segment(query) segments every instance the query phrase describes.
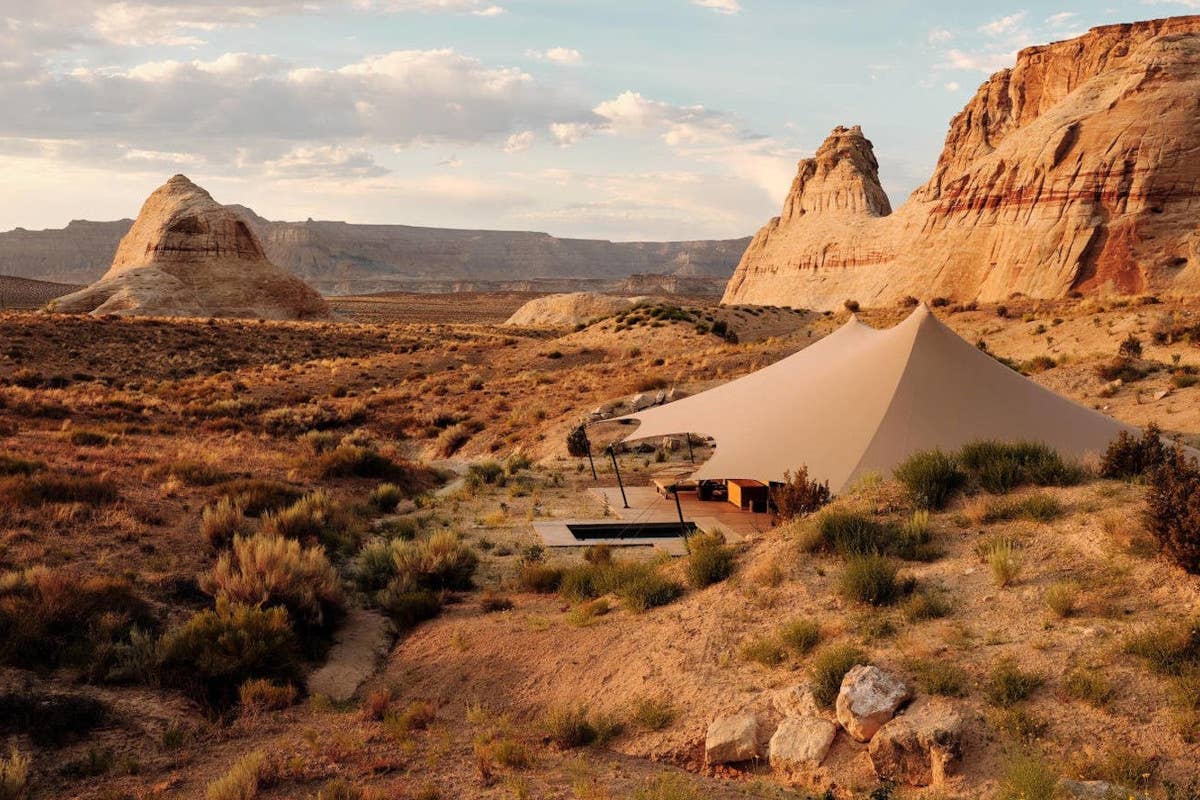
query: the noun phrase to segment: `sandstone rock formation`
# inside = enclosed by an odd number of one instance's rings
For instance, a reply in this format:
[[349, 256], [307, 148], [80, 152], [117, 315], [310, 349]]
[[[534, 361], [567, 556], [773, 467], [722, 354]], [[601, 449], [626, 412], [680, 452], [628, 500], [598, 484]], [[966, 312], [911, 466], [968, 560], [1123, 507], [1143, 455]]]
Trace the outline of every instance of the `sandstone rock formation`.
[[872, 146], [858, 128], [837, 128], [811, 159], [802, 161], [781, 216], [770, 221], [754, 238], [727, 287], [723, 302], [834, 308], [851, 298], [865, 305], [891, 304], [907, 295], [993, 302], [1017, 291], [1033, 297], [1062, 297], [1071, 292], [1200, 294], [1200, 161], [1193, 155], [1200, 146], [1200, 15], [1096, 28], [1075, 39], [1021, 50], [1014, 67], [994, 74], [953, 121], [933, 176], [893, 214], [880, 186]]
[[826, 720], [811, 716], [785, 718], [776, 730], [769, 742], [769, 760], [774, 769], [784, 771], [808, 770], [819, 766], [829, 751], [836, 736], [837, 726]]
[[706, 733], [705, 750], [706, 762], [710, 765], [748, 761], [759, 756], [758, 728], [759, 724], [758, 717], [752, 713], [743, 713], [737, 715], [717, 718], [709, 726]]
[[531, 300], [523, 305], [506, 321], [505, 325], [532, 327], [571, 327], [615, 314], [652, 299], [648, 297], [626, 297], [584, 292], [551, 295]]
[[932, 702], [922, 704], [886, 723], [870, 741], [869, 755], [878, 778], [915, 786], [939, 786], [958, 769], [962, 756], [965, 723], [961, 713], [946, 705]]
[[66, 313], [300, 319], [327, 318], [330, 312], [324, 300], [307, 284], [270, 263], [252, 230], [235, 210], [221, 205], [184, 176], [178, 174], [149, 196], [134, 224], [121, 241], [110, 269], [98, 283], [53, 301], [53, 310]]

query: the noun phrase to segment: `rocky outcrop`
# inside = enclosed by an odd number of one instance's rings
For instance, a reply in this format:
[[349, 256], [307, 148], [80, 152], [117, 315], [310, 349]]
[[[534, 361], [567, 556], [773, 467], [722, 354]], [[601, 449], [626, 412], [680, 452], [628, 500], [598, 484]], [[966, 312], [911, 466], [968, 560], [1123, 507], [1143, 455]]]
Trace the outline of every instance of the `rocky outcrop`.
[[914, 786], [939, 786], [954, 773], [961, 761], [965, 724], [960, 712], [946, 705], [933, 703], [925, 703], [884, 724], [870, 740], [869, 755], [878, 778]]
[[506, 321], [505, 325], [531, 327], [570, 327], [587, 323], [625, 311], [639, 304], [653, 299], [645, 296], [627, 297], [585, 292], [551, 295], [531, 300], [523, 305]]
[[867, 305], [889, 305], [907, 295], [990, 301], [1018, 292], [1037, 297], [1060, 297], [1072, 293], [1200, 293], [1200, 162], [1193, 154], [1200, 145], [1200, 120], [1194, 99], [1200, 94], [1200, 15], [1097, 28], [1075, 39], [1022, 50], [1014, 67], [994, 74], [953, 121], [933, 176], [893, 214], [879, 185], [873, 147], [857, 128], [837, 128], [812, 158], [802, 161], [782, 213], [757, 233], [725, 290], [724, 302], [835, 308], [850, 298]]
[[826, 720], [811, 716], [784, 718], [769, 741], [769, 758], [772, 768], [785, 772], [810, 770], [820, 765], [829, 751], [837, 734], [837, 726]]
[[148, 197], [135, 223], [121, 241], [110, 268], [98, 283], [53, 301], [52, 308], [58, 312], [131, 315], [312, 319], [329, 317], [328, 305], [311, 287], [269, 262], [259, 241], [238, 212], [220, 204], [184, 176], [178, 174]]
[[874, 666], [856, 665], [845, 675], [836, 701], [837, 720], [849, 734], [860, 742], [868, 742], [887, 723], [892, 719], [901, 706], [912, 698], [912, 693], [903, 682]]

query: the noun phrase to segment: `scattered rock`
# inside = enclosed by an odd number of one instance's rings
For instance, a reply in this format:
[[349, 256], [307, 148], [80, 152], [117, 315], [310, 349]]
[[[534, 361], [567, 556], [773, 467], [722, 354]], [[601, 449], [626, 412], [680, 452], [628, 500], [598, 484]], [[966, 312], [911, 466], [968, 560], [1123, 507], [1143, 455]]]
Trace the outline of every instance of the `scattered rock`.
[[898, 709], [912, 697], [911, 691], [903, 682], [874, 666], [856, 665], [844, 677], [836, 702], [837, 719], [850, 735], [862, 742], [868, 742], [883, 725], [892, 719]]
[[769, 742], [769, 759], [774, 769], [787, 770], [811, 768], [819, 766], [828, 752], [836, 736], [837, 726], [826, 720], [811, 716], [789, 717], [783, 720]]
[[759, 753], [758, 732], [758, 717], [751, 712], [737, 715], [716, 718], [708, 727], [705, 745], [706, 762], [710, 765], [748, 761], [758, 757]]
[[1153, 401], [1159, 401], [1167, 397], [1171, 393], [1169, 389], [1165, 389], [1157, 392], [1153, 395]]
[[806, 684], [800, 684], [776, 692], [771, 700], [772, 707], [780, 714], [785, 717], [817, 717], [822, 716], [822, 712], [812, 692], [811, 687]]
[[962, 715], [950, 706], [939, 703], [930, 703], [914, 709], [884, 724], [870, 741], [869, 755], [878, 778], [915, 786], [942, 785], [946, 777], [954, 772], [961, 760], [964, 723]]

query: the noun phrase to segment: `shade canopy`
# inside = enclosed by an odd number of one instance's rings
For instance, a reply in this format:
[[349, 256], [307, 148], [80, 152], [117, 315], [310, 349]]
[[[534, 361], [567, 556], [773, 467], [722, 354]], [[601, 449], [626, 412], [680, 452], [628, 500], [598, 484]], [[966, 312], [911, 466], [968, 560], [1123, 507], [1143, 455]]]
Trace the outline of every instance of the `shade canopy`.
[[915, 452], [936, 448], [950, 451], [976, 440], [1041, 442], [1070, 457], [1103, 452], [1120, 431], [1135, 429], [1062, 397], [1010, 369], [955, 334], [921, 304], [905, 321], [890, 329], [877, 331], [854, 318], [834, 333], [795, 354], [741, 378], [681, 400], [623, 417], [641, 424], [626, 440], [690, 433], [712, 436], [717, 446], [714, 455], [694, 474], [694, 478], [748, 478], [767, 482], [784, 480], [784, 473], [806, 465], [810, 478], [826, 481], [836, 493], [867, 472], [887, 474]]

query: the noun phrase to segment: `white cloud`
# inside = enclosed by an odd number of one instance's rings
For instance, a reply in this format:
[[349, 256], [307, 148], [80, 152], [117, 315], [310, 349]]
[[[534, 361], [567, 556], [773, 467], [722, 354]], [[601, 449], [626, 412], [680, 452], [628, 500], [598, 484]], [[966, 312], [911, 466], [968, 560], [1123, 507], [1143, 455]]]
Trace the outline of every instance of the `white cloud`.
[[[387, 170], [375, 163], [373, 156], [365, 150], [334, 145], [295, 147], [279, 157], [261, 163], [262, 172], [268, 177], [305, 180], [313, 178], [354, 178], [375, 177], [387, 174]], [[259, 165], [247, 165], [253, 168]]]
[[504, 153], [512, 154], [524, 151], [530, 148], [536, 140], [536, 134], [532, 131], [523, 131], [510, 135], [507, 139], [504, 146]]
[[562, 65], [579, 65], [583, 63], [583, 57], [580, 51], [571, 48], [561, 47], [553, 47], [544, 51], [534, 50], [525, 50], [526, 57], [536, 60], [554, 63]]
[[692, 0], [693, 4], [702, 7], [711, 9], [719, 13], [729, 15], [739, 14], [742, 10], [739, 0]]
[[570, 122], [572, 123], [554, 123], [550, 125], [550, 131], [552, 136], [561, 147], [569, 147], [588, 137], [596, 130], [596, 126], [590, 124]]
[[991, 50], [970, 53], [956, 49], [952, 49], [945, 54], [946, 61], [937, 66], [942, 69], [977, 71], [990, 74], [1006, 67], [1012, 66], [1015, 62], [1017, 54], [1016, 50], [1002, 52]]
[[934, 28], [927, 32], [927, 41], [932, 44], [938, 44], [947, 42], [953, 39], [953, 33], [945, 28]]
[[1001, 36], [1012, 33], [1018, 29], [1027, 16], [1027, 12], [1023, 11], [1019, 11], [1009, 15], [992, 20], [980, 27], [980, 31], [990, 36]]
[[1046, 21], [1050, 26], [1059, 27], [1070, 23], [1078, 16], [1076, 12], [1063, 11], [1053, 14], [1047, 17]]
[[962, 87], [959, 83], [955, 81], [951, 81], [944, 84], [944, 90], [951, 92], [956, 92]]

